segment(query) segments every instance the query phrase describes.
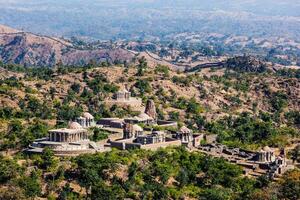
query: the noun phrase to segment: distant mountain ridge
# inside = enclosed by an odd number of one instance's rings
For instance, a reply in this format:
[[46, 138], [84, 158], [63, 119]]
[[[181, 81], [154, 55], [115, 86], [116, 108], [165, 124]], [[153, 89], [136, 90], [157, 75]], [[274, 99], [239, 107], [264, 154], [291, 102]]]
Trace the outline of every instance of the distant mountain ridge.
[[110, 49], [106, 49], [84, 50], [75, 48], [74, 45], [67, 41], [53, 37], [43, 36], [17, 30], [6, 26], [0, 25], [0, 60], [5, 63], [20, 64], [26, 66], [53, 66], [59, 62], [61, 62], [65, 65], [83, 65], [93, 60], [97, 63], [105, 61], [112, 63], [118, 61], [118, 62], [129, 61], [132, 59], [134, 55], [128, 51], [120, 48]]
[[169, 34], [176, 34], [184, 32], [202, 32], [215, 33], [253, 37], [288, 37], [294, 39], [300, 38], [300, 4], [299, 0], [283, 0], [281, 1], [271, 0], [200, 0], [100, 0], [96, 1], [92, 0], [81, 1], [77, 0], [62, 0], [58, 1], [48, 0], [41, 1], [35, 0], [16, 0], [10, 1], [4, 0], [0, 0], [0, 24], [4, 24], [36, 33], [59, 36], [70, 37], [74, 36], [89, 40], [146, 39], [153, 37], [160, 39]]

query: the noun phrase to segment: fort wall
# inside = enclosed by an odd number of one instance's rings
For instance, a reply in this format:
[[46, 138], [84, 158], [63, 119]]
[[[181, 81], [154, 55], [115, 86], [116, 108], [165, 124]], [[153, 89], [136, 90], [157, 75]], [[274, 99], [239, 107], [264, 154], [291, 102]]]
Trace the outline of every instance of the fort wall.
[[159, 148], [164, 148], [172, 146], [172, 147], [181, 146], [181, 142], [180, 140], [176, 140], [174, 141], [170, 141], [161, 143], [151, 144], [145, 145], [141, 145], [141, 149], [151, 150], [155, 150]]

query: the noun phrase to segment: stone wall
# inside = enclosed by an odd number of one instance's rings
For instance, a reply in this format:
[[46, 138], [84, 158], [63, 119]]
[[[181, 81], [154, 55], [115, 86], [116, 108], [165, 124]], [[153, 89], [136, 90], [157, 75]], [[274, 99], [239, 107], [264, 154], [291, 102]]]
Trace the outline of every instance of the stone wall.
[[123, 123], [121, 119], [115, 118], [102, 118], [104, 119], [100, 119], [97, 123], [97, 124], [109, 127], [116, 128], [123, 128]]
[[164, 148], [172, 146], [172, 147], [181, 146], [181, 142], [180, 140], [176, 140], [174, 141], [170, 141], [162, 143], [153, 144], [143, 145], [142, 144], [141, 149], [152, 150], [157, 150], [159, 148]]
[[142, 146], [144, 146], [138, 143], [126, 143], [125, 145], [125, 149], [128, 149], [126, 150], [131, 149], [141, 149]]
[[124, 142], [112, 141], [111, 140], [110, 144], [112, 148], [116, 148], [122, 150], [126, 149], [125, 148], [125, 143]]
[[108, 138], [97, 142], [97, 144], [104, 145], [108, 143], [110, 141], [115, 141], [123, 138], [123, 134], [121, 133], [114, 133], [116, 134], [112, 134], [108, 135]]
[[123, 133], [114, 133], [116, 134], [112, 134], [108, 136], [108, 140], [109, 138], [112, 142], [113, 141], [123, 138]]
[[194, 139], [193, 140], [193, 146], [196, 147], [200, 146], [201, 145], [201, 141], [204, 139], [204, 135], [202, 134], [200, 135], [193, 135]]
[[112, 148], [116, 148], [121, 150], [125, 150], [137, 148], [140, 149], [142, 145], [138, 143], [133, 143], [133, 140], [131, 139], [127, 140], [111, 141], [110, 143]]
[[206, 141], [207, 144], [211, 144], [216, 142], [217, 140], [217, 135], [215, 134], [206, 134], [204, 137]]
[[138, 98], [130, 97], [130, 99], [125, 101], [123, 100], [117, 101], [119, 100], [106, 100], [105, 103], [109, 106], [117, 105], [120, 106], [129, 106], [135, 111], [139, 111], [143, 112], [145, 108], [144, 108], [142, 103], [142, 99]]
[[171, 139], [165, 142], [160, 143], [143, 145], [138, 143], [134, 143], [133, 140], [134, 139], [126, 139], [128, 140], [110, 141], [111, 147], [123, 150], [126, 149], [126, 150], [130, 149], [134, 149], [134, 148], [150, 150], [155, 150], [159, 148], [165, 148], [171, 146], [181, 146], [181, 141], [179, 140], [171, 140]]
[[57, 156], [76, 156], [80, 154], [91, 153], [95, 153], [95, 150], [91, 149], [86, 149], [88, 150], [69, 150], [71, 151], [63, 150], [59, 150], [55, 151], [54, 149], [54, 154]]
[[160, 127], [172, 127], [177, 128], [178, 126], [177, 122], [171, 121], [162, 120], [158, 120], [157, 123]]

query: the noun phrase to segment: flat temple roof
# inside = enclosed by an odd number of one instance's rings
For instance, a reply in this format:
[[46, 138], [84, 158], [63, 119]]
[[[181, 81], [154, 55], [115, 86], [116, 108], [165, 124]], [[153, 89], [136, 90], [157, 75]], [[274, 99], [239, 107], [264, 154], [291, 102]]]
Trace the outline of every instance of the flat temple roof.
[[87, 132], [87, 130], [83, 129], [71, 129], [61, 128], [63, 129], [59, 129], [49, 130], [49, 133], [63, 133], [74, 134], [78, 133]]

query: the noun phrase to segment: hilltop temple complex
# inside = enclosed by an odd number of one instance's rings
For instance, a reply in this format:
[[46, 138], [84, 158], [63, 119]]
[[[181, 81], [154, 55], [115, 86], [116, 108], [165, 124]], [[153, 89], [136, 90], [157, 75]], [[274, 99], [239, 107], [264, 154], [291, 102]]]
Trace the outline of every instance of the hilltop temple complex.
[[[193, 131], [185, 126], [179, 128], [177, 122], [171, 121], [158, 120], [154, 100], [148, 100], [145, 107], [139, 115], [122, 118], [103, 118], [96, 122], [93, 116], [89, 113], [85, 112], [73, 122], [69, 123], [68, 128], [49, 130], [48, 137], [36, 140], [31, 144], [27, 150], [30, 153], [42, 153], [45, 148], [50, 148], [58, 156], [71, 156], [86, 153], [92, 153], [99, 152], [116, 148], [121, 150], [136, 149], [142, 149], [155, 150], [159, 148], [184, 146], [192, 150], [201, 152], [216, 157], [222, 157], [234, 163], [243, 167], [246, 175], [257, 176], [266, 174], [273, 178], [282, 174], [292, 168], [283, 150], [280, 155], [276, 154], [274, 150], [267, 146], [256, 152], [249, 151], [237, 148], [230, 148], [222, 144], [217, 143], [217, 135], [200, 133], [193, 133]], [[113, 102], [116, 103], [134, 104], [138, 102], [139, 106], [143, 106], [141, 99], [132, 98], [130, 92], [126, 89], [118, 91], [115, 95]], [[111, 133], [106, 141], [103, 141], [98, 144], [89, 140], [88, 128], [97, 127], [103, 130]]]

